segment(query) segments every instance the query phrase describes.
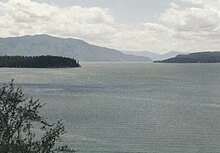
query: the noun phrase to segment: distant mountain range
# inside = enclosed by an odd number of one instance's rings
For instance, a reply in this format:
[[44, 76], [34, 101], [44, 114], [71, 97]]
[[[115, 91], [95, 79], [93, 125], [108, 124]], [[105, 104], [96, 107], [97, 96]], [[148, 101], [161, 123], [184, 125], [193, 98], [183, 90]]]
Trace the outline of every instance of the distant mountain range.
[[163, 54], [159, 54], [148, 51], [135, 52], [127, 51], [122, 51], [126, 54], [127, 54], [139, 56], [148, 57], [152, 59], [153, 61], [158, 60], [162, 60], [174, 57], [180, 54], [185, 54], [180, 52], [175, 51], [171, 51], [167, 53]]
[[177, 55], [176, 57], [164, 60], [158, 61], [154, 61], [157, 63], [220, 63], [220, 51], [215, 51], [217, 52], [201, 52], [193, 53], [186, 55]]
[[18, 55], [35, 56], [46, 55], [61, 56], [73, 58], [80, 61], [93, 61], [97, 62], [101, 61], [112, 62], [116, 61], [121, 62], [148, 62], [153, 61], [148, 57], [146, 57], [134, 55], [128, 55], [121, 52], [117, 50], [103, 47], [95, 46], [97, 45], [92, 45], [84, 41], [70, 38], [66, 39], [55, 37], [54, 37], [47, 35], [37, 35], [35, 36], [10, 37], [8, 38], [0, 38], [0, 55]]

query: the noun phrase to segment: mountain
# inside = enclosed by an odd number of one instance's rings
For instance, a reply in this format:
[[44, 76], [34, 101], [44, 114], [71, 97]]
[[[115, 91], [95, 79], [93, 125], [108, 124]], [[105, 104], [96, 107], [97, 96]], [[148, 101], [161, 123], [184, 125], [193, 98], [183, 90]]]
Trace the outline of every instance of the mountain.
[[160, 56], [160, 60], [165, 60], [166, 59], [175, 57], [180, 54], [186, 54], [184, 53], [183, 53], [175, 51], [170, 51], [170, 52], [163, 54]]
[[125, 51], [123, 52], [126, 54], [127, 54], [139, 56], [148, 57], [152, 59], [153, 60], [162, 60], [174, 57], [178, 55], [178, 54], [182, 54], [181, 52], [173, 51], [171, 51], [167, 53], [163, 54], [159, 54], [148, 51], [137, 52]]
[[136, 51], [123, 51], [123, 53], [131, 55], [139, 56], [148, 57], [152, 59], [153, 60], [159, 56], [161, 55], [159, 54], [148, 51], [134, 52]]
[[215, 51], [217, 52], [201, 52], [193, 53], [186, 55], [177, 55], [176, 57], [160, 61], [154, 61], [157, 63], [220, 63], [220, 51]]
[[0, 38], [0, 55], [18, 55], [35, 56], [46, 55], [61, 56], [73, 58], [80, 61], [107, 61], [111, 62], [116, 61], [121, 62], [125, 61], [126, 62], [134, 62], [138, 61], [147, 62], [151, 61], [151, 59], [147, 57], [143, 57], [131, 55], [127, 55], [117, 50], [103, 47], [95, 46], [97, 45], [92, 45], [84, 41], [76, 39], [69, 38], [65, 39], [56, 37], [54, 37], [47, 35], [37, 35], [33, 36], [12, 37], [6, 38]]

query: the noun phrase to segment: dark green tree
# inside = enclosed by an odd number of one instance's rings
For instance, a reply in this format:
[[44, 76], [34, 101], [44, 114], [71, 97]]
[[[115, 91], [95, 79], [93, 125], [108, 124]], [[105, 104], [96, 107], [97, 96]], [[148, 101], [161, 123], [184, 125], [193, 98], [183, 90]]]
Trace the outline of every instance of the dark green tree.
[[[15, 87], [13, 80], [8, 84], [3, 85], [0, 89], [0, 152], [3, 153], [53, 153], [55, 148], [55, 144], [57, 140], [60, 140], [60, 136], [65, 133], [65, 128], [61, 121], [59, 121], [51, 125], [39, 114], [39, 109], [41, 109], [43, 105], [39, 101], [32, 98], [27, 98], [20, 87]], [[35, 127], [39, 127], [44, 133], [37, 136], [33, 129]]]
[[74, 59], [65, 57], [55, 56], [49, 56], [51, 55], [43, 56], [8, 56], [4, 55], [6, 56], [0, 56], [0, 67], [8, 67], [27, 68], [65, 68], [80, 67], [80, 66], [79, 62]]

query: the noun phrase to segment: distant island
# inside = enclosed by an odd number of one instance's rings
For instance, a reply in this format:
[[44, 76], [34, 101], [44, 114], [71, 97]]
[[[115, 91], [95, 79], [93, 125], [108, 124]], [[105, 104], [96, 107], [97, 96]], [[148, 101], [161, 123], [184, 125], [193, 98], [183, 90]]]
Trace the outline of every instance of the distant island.
[[177, 55], [176, 57], [167, 59], [165, 60], [158, 61], [154, 61], [154, 63], [220, 63], [220, 52], [216, 52], [218, 51], [214, 52], [203, 52], [193, 53], [186, 55]]
[[80, 64], [74, 59], [65, 57], [57, 56], [52, 56], [48, 55], [46, 56], [0, 56], [0, 67], [20, 68], [65, 68], [80, 67]]

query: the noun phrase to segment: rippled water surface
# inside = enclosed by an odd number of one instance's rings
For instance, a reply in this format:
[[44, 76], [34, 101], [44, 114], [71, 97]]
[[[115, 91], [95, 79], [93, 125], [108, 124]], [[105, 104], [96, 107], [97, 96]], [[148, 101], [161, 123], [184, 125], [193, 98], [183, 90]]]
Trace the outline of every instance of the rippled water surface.
[[0, 69], [0, 83], [6, 83], [13, 77], [16, 83], [21, 85], [25, 92], [47, 104], [42, 110], [42, 114], [52, 121], [62, 118], [68, 132], [62, 140], [82, 153], [86, 152], [97, 153], [101, 152], [122, 153], [132, 152], [136, 153], [140, 152], [153, 153], [220, 153], [220, 64], [155, 64], [133, 63], [83, 63], [82, 68], [64, 69]]

